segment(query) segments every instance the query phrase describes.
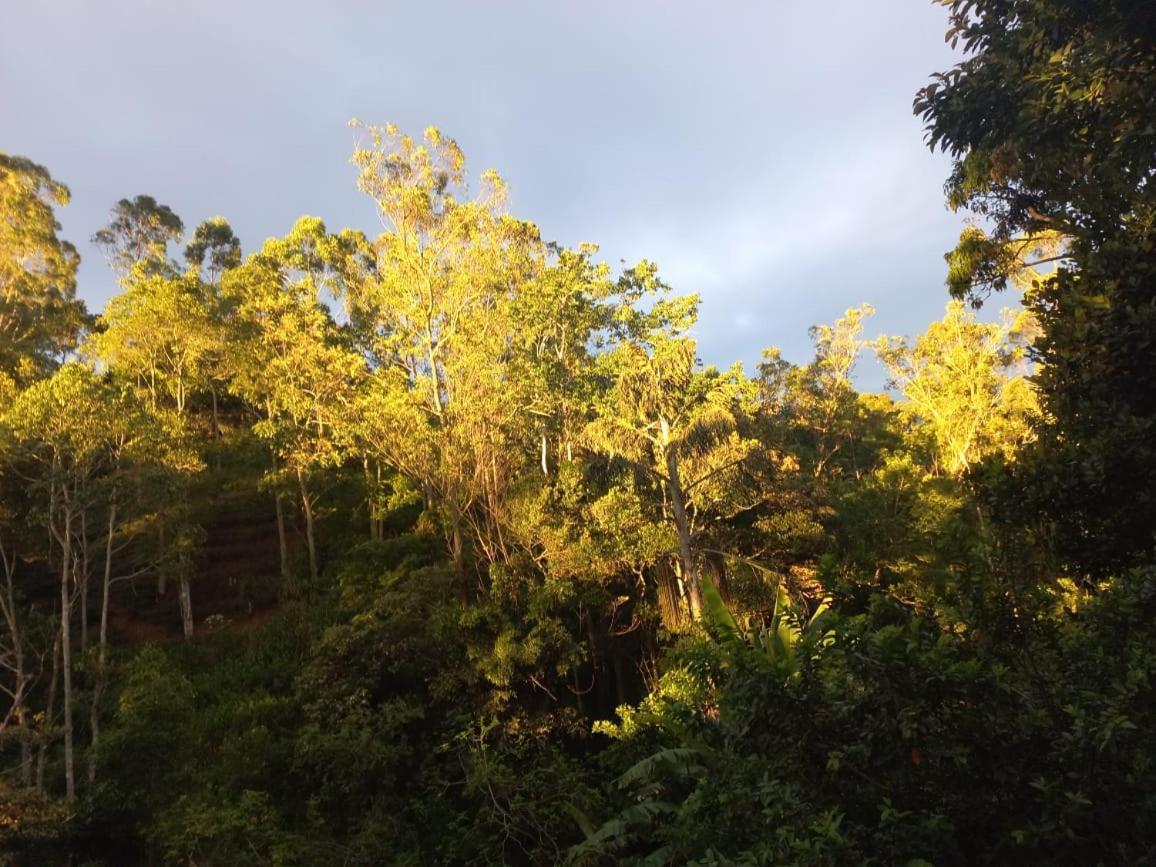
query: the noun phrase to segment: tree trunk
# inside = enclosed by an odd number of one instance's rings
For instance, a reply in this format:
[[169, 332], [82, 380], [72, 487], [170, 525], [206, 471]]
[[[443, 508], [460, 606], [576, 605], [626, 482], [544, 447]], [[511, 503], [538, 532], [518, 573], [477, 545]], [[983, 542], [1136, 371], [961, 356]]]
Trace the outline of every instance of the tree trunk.
[[616, 701], [616, 706], [621, 706], [627, 704], [627, 695], [623, 670], [622, 659], [622, 654], [611, 649], [612, 661], [612, 668], [614, 676], [614, 682]]
[[[377, 512], [374, 521], [374, 538], [380, 541], [384, 539], [384, 516], [382, 512]], [[379, 496], [381, 489], [382, 467], [379, 461], [375, 467], [376, 488], [375, 489]]]
[[60, 593], [61, 599], [61, 615], [60, 630], [62, 657], [63, 685], [64, 745], [66, 798], [70, 801], [75, 798], [75, 787], [72, 712], [71, 642], [70, 630], [71, 624], [71, 601], [70, 578], [74, 578], [75, 565], [72, 547], [72, 517], [71, 506], [66, 500], [64, 506], [64, 531], [62, 535], [62, 557]]
[[687, 625], [688, 608], [675, 565], [664, 557], [657, 561], [652, 568], [656, 586], [661, 621], [664, 627], [672, 632], [677, 632]]
[[[215, 440], [221, 440], [221, 435], [219, 417], [218, 401], [215, 383], [210, 383], [211, 407], [211, 437]], [[214, 455], [214, 468], [219, 472], [221, 468], [222, 458], [221, 449], [216, 449]]]
[[11, 667], [14, 679], [11, 716], [19, 732], [21, 753], [20, 766], [21, 784], [26, 788], [31, 787], [31, 743], [27, 717], [25, 692], [30, 679], [26, 672], [23, 641], [17, 611], [14, 589], [15, 553], [9, 558], [5, 549], [0, 544], [0, 565], [3, 569], [4, 579], [3, 597], [0, 601], [0, 610], [3, 614], [11, 637]]
[[91, 745], [88, 763], [88, 780], [91, 784], [96, 778], [96, 750], [100, 735], [100, 706], [106, 678], [108, 624], [114, 532], [117, 509], [115, 501], [110, 503], [102, 587], [101, 609], [97, 663], [90, 712]]
[[433, 351], [433, 338], [427, 329], [426, 342], [426, 354], [431, 373], [433, 403], [436, 413], [440, 418], [444, 412], [442, 393], [441, 375]]
[[89, 540], [87, 528], [87, 508], [81, 512], [81, 533], [80, 537], [81, 545], [81, 566], [79, 578], [81, 626], [80, 648], [82, 655], [88, 646], [88, 601], [89, 579]]
[[[378, 488], [374, 483], [374, 477], [370, 470], [369, 460], [367, 456], [363, 461], [363, 472], [365, 483], [365, 501], [367, 512], [369, 535], [370, 540], [378, 540], [378, 521], [376, 515], [375, 499], [377, 495]], [[380, 479], [380, 470], [378, 470], [378, 482]]]
[[211, 431], [213, 439], [220, 439], [220, 434], [219, 415], [217, 395], [215, 385], [210, 385], [212, 419], [212, 429]]
[[41, 728], [36, 771], [36, 787], [39, 792], [44, 793], [45, 789], [44, 779], [48, 748], [51, 739], [50, 734], [53, 723], [60, 666], [60, 634], [58, 633], [53, 643], [52, 662], [52, 669], [44, 718]]
[[162, 598], [167, 594], [167, 568], [164, 564], [165, 552], [166, 528], [162, 517], [159, 529], [159, 544], [161, 555], [161, 564], [158, 568], [157, 579], [157, 597]]
[[26, 711], [22, 708], [17, 718], [17, 722], [21, 730], [21, 756], [20, 765], [21, 785], [25, 788], [32, 788], [32, 749], [31, 732], [28, 726]]
[[194, 634], [194, 622], [191, 598], [190, 580], [186, 569], [182, 569], [179, 579], [179, 604], [184, 638], [187, 640], [192, 638]]
[[456, 575], [464, 582], [466, 569], [465, 568], [465, 561], [464, 542], [461, 525], [461, 519], [455, 515], [452, 521], [450, 541], [451, 555]]
[[315, 537], [314, 517], [312, 503], [307, 489], [303, 472], [299, 467], [297, 474], [301, 496], [305, 524], [311, 583], [316, 586], [318, 579], [318, 564]]
[[289, 555], [283, 494], [278, 490], [274, 495], [279, 548], [281, 585], [282, 595], [286, 595], [291, 589], [292, 578], [290, 572]]
[[702, 603], [700, 579], [691, 548], [689, 522], [685, 507], [685, 499], [681, 483], [676, 453], [672, 447], [667, 447], [665, 451], [668, 487], [671, 498], [672, 512], [678, 535], [681, 572], [691, 616], [696, 622], [700, 619]]

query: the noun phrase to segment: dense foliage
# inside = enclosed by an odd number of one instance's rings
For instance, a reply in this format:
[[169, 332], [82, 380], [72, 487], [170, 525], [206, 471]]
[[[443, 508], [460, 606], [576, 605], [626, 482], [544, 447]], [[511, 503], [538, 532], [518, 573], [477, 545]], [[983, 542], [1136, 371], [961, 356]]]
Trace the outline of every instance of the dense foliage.
[[[566, 250], [507, 212], [504, 181], [487, 171], [473, 193], [463, 153], [450, 137], [362, 125], [353, 165], [384, 226], [377, 238], [308, 216], [247, 255], [224, 217], [207, 219], [190, 232], [171, 209], [146, 194], [119, 201], [95, 238], [122, 286], [97, 318], [76, 299], [77, 251], [56, 233], [68, 190], [28, 158], [0, 156], [0, 864], [799, 864], [1144, 863], [1156, 846], [1156, 472], [1152, 369], [1156, 15], [1147, 3], [957, 0], [946, 4], [965, 59], [918, 94], [930, 144], [954, 155], [948, 202], [987, 218], [950, 255], [946, 314], [917, 337], [867, 337], [868, 304], [813, 329], [814, 358], [794, 365], [770, 347], [755, 372], [703, 366], [692, 335], [699, 299], [674, 294], [649, 261], [613, 273], [590, 245]], [[1023, 289], [1024, 308], [990, 322], [963, 303], [1012, 286]], [[889, 394], [859, 394], [853, 370], [866, 351], [887, 370]]]
[[955, 167], [946, 187], [950, 204], [982, 216], [990, 231], [970, 227], [951, 257], [949, 285], [955, 295], [976, 297], [1018, 279], [1030, 284], [1025, 303], [1042, 325], [1033, 353], [1041, 364], [1036, 380], [1046, 412], [1037, 443], [1024, 462], [1017, 509], [1031, 512], [1068, 568], [1097, 578], [1151, 556], [1156, 472], [1156, 394], [1149, 338], [1156, 324], [1156, 187], [1156, 129], [1150, 119], [1156, 114], [1156, 7], [1143, 0], [1014, 0], [1010, 2], [952, 0], [950, 37], [969, 51], [968, 59], [921, 90], [915, 106], [927, 121], [929, 143], [955, 156]]

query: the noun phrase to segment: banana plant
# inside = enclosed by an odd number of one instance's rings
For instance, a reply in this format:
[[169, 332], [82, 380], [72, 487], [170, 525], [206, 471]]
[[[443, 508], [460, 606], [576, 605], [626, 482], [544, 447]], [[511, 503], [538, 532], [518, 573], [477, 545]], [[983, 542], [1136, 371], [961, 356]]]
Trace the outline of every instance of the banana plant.
[[735, 649], [754, 649], [764, 655], [771, 665], [786, 680], [795, 679], [799, 674], [798, 648], [804, 642], [826, 643], [830, 637], [830, 631], [823, 632], [822, 619], [829, 607], [825, 601], [805, 620], [801, 618], [787, 593], [779, 586], [776, 596], [776, 602], [769, 620], [757, 624], [751, 621], [743, 626], [725, 604], [715, 584], [708, 576], [703, 576], [704, 618], [708, 627], [720, 642]]
[[631, 862], [646, 867], [659, 867], [678, 862], [675, 851], [668, 845], [654, 846], [654, 831], [664, 822], [674, 822], [681, 808], [678, 799], [670, 799], [675, 792], [688, 786], [697, 787], [708, 774], [711, 762], [711, 751], [703, 744], [688, 744], [682, 746], [662, 749], [636, 763], [615, 781], [616, 789], [629, 796], [629, 802], [618, 814], [598, 827], [574, 805], [566, 805], [567, 810], [583, 831], [585, 839], [569, 851], [567, 864], [578, 865]]

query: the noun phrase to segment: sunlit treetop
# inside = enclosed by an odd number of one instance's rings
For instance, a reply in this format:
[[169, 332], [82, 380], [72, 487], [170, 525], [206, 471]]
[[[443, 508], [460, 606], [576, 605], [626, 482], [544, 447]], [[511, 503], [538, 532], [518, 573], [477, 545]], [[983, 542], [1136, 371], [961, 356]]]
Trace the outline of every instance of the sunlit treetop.
[[94, 244], [103, 249], [113, 268], [124, 277], [135, 267], [140, 267], [152, 273], [172, 268], [168, 253], [168, 244], [180, 239], [184, 231], [183, 221], [168, 206], [157, 202], [151, 195], [139, 195], [132, 199], [121, 199], [111, 210], [109, 224], [95, 233], [91, 239]]
[[197, 226], [190, 241], [184, 250], [184, 257], [188, 266], [202, 272], [206, 281], [212, 284], [217, 282], [224, 271], [238, 266], [241, 261], [241, 245], [228, 221], [223, 217], [217, 216], [205, 220]]
[[950, 9], [949, 44], [964, 49], [965, 60], [933, 79], [916, 97], [914, 109], [924, 120], [928, 144], [951, 155], [955, 161], [946, 189], [950, 206], [970, 210], [989, 221], [992, 228], [987, 244], [976, 230], [966, 234], [952, 266], [951, 289], [959, 297], [969, 292], [968, 279], [979, 291], [1006, 286], [1006, 271], [1021, 260], [1004, 245], [1024, 243], [1051, 233], [1101, 246], [1114, 232], [1149, 219], [1156, 204], [1156, 124], [1156, 66], [1151, 62], [1156, 41], [1156, 6], [1148, 2], [1090, 3], [1079, 0], [939, 0]]
[[67, 186], [53, 179], [46, 169], [25, 158], [0, 152], [0, 369], [23, 380], [39, 375], [74, 347], [86, 314], [83, 303], [76, 298], [76, 273], [80, 258], [72, 244], [57, 237], [60, 227], [53, 209], [66, 205], [71, 197]]

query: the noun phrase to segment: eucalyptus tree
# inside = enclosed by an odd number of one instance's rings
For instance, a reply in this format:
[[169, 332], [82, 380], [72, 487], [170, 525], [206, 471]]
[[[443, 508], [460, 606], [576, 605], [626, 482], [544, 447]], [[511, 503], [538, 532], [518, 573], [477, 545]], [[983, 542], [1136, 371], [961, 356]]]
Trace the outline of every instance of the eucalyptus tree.
[[807, 364], [795, 367], [782, 359], [777, 348], [766, 349], [759, 368], [760, 398], [764, 413], [793, 428], [805, 438], [806, 468], [817, 478], [837, 474], [845, 468], [857, 474], [860, 470], [856, 439], [860, 410], [860, 399], [852, 378], [861, 351], [868, 344], [861, 336], [864, 323], [875, 311], [868, 304], [848, 309], [834, 324], [813, 326], [809, 331], [814, 347], [814, 357]]
[[872, 346], [889, 373], [889, 386], [902, 392], [908, 410], [929, 432], [933, 444], [932, 467], [935, 473], [958, 477], [987, 455], [998, 453], [1010, 459], [1032, 436], [1032, 423], [1038, 413], [1035, 389], [1028, 377], [1030, 372], [1025, 349], [1033, 327], [1030, 314], [1005, 311], [999, 323], [981, 323], [959, 300], [948, 303], [946, 315], [913, 341], [896, 337], [881, 337]]
[[[95, 748], [100, 738], [103, 702], [108, 680], [110, 603], [113, 584], [131, 580], [161, 567], [170, 550], [151, 551], [140, 542], [150, 534], [150, 526], [167, 520], [174, 488], [179, 492], [186, 478], [204, 468], [199, 455], [179, 430], [180, 421], [167, 412], [158, 413], [122, 380], [110, 379], [102, 383], [107, 418], [102, 431], [105, 468], [95, 485], [96, 501], [104, 510], [104, 543], [97, 650], [92, 669], [92, 687], [89, 720], [90, 744], [88, 776], [91, 783], [97, 773]], [[179, 601], [183, 633], [187, 639], [193, 635], [193, 608], [187, 568], [177, 570], [181, 579]]]
[[468, 529], [488, 560], [505, 556], [502, 511], [506, 489], [526, 458], [520, 440], [526, 397], [506, 369], [514, 337], [512, 306], [524, 287], [543, 267], [545, 251], [536, 227], [504, 213], [505, 184], [495, 172], [483, 173], [481, 193], [471, 198], [465, 188], [465, 158], [455, 142], [431, 127], [420, 144], [393, 127], [364, 127], [368, 146], [356, 148], [352, 161], [360, 168], [359, 187], [373, 198], [386, 229], [372, 244], [372, 266], [361, 281], [350, 285], [344, 300], [372, 369], [362, 436], [375, 458], [410, 477], [423, 493], [430, 515], [438, 515], [459, 574], [466, 575]]
[[[234, 311], [229, 343], [230, 389], [264, 414], [254, 430], [269, 443], [277, 461], [277, 475], [287, 474], [296, 481], [304, 520], [311, 578], [317, 579], [319, 567], [315, 525], [319, 493], [318, 473], [339, 466], [348, 450], [351, 409], [365, 368], [365, 360], [352, 346], [346, 331], [338, 327], [325, 301], [340, 289], [341, 265], [348, 252], [347, 238], [329, 235], [319, 218], [302, 217], [285, 238], [271, 239], [240, 266], [226, 273], [221, 289]], [[278, 492], [279, 527], [284, 538], [283, 518]]]
[[242, 253], [240, 241], [236, 236], [228, 220], [221, 216], [217, 216], [202, 221], [196, 228], [184, 252], [184, 258], [188, 267], [194, 270], [205, 283], [215, 286], [225, 272], [240, 265], [242, 260]]
[[224, 345], [229, 329], [229, 322], [232, 312], [221, 292], [220, 283], [225, 273], [242, 263], [242, 246], [225, 217], [217, 216], [205, 220], [197, 226], [183, 254], [187, 265], [184, 279], [195, 283], [197, 312], [206, 316], [209, 326], [208, 333], [218, 335], [216, 345], [211, 345], [199, 356], [198, 367], [201, 374], [201, 385], [208, 393], [211, 404], [211, 433], [214, 438], [221, 437], [219, 397], [227, 388], [231, 374]]
[[[110, 299], [86, 346], [87, 355], [136, 385], [154, 415], [169, 416], [169, 433], [187, 447], [191, 447], [194, 430], [190, 402], [198, 394], [213, 392], [222, 373], [225, 334], [218, 303], [203, 291], [204, 286], [192, 272], [182, 275], [137, 266], [123, 282], [124, 290]], [[165, 595], [170, 569], [176, 572], [181, 620], [186, 637], [193, 633], [189, 544], [198, 532], [186, 513], [186, 498], [178, 492], [191, 478], [187, 470], [171, 468], [168, 481], [175, 486], [171, 505], [155, 527], [161, 546], [171, 550], [157, 562], [158, 595]], [[216, 402], [214, 398], [212, 426], [216, 432]]]
[[393, 127], [362, 127], [368, 140], [353, 153], [361, 189], [373, 198], [386, 230], [371, 243], [358, 280], [348, 280], [345, 301], [350, 323], [371, 368], [359, 411], [359, 437], [372, 457], [408, 477], [423, 494], [429, 515], [437, 517], [460, 576], [467, 573], [472, 551], [482, 568], [537, 546], [523, 508], [512, 530], [511, 491], [538, 468], [544, 480], [575, 457], [575, 447], [591, 414], [598, 385], [596, 355], [628, 336], [640, 336], [664, 323], [687, 319], [694, 302], [653, 298], [666, 288], [646, 261], [613, 279], [607, 266], [595, 263], [593, 245], [567, 250], [543, 243], [536, 226], [505, 213], [506, 185], [494, 171], [484, 172], [478, 193], [468, 190], [465, 158], [455, 142], [431, 127], [419, 142]]
[[70, 189], [52, 178], [47, 169], [25, 158], [0, 152], [0, 372], [24, 380], [45, 374], [75, 346], [86, 319], [84, 303], [76, 298], [76, 273], [80, 258], [72, 244], [59, 238], [60, 226], [53, 209], [69, 204]]
[[36, 383], [18, 395], [4, 419], [10, 437], [19, 447], [15, 458], [28, 467], [28, 480], [43, 497], [47, 505], [43, 513], [59, 567], [59, 627], [63, 688], [63, 726], [66, 797], [70, 800], [76, 796], [73, 718], [73, 679], [72, 612], [82, 573], [83, 540], [78, 541], [81, 527], [93, 505], [96, 477], [105, 468], [104, 414], [106, 410], [105, 394], [98, 379], [88, 368], [70, 362], [48, 379]]
[[510, 379], [521, 384], [526, 394], [526, 413], [530, 416], [539, 444], [538, 455], [542, 476], [550, 477], [551, 468], [572, 461], [583, 430], [593, 416], [596, 399], [605, 382], [597, 358], [626, 340], [647, 341], [649, 334], [686, 329], [694, 319], [697, 300], [690, 296], [668, 296], [670, 289], [659, 277], [656, 265], [644, 260], [613, 277], [608, 264], [594, 260], [598, 247], [584, 243], [573, 250], [550, 245], [548, 265], [523, 285], [512, 303]]
[[653, 334], [649, 347], [633, 340], [622, 343], [602, 359], [612, 384], [600, 402], [598, 417], [586, 428], [586, 441], [590, 450], [624, 462], [657, 485], [662, 494], [656, 506], [678, 537], [675, 563], [680, 593], [693, 619], [699, 619], [702, 608], [700, 556], [694, 546], [702, 520], [726, 515], [740, 495], [737, 481], [741, 466], [753, 455], [758, 443], [742, 434], [743, 422], [754, 412], [755, 388], [738, 366], [726, 372], [699, 368], [694, 341], [683, 336]]
[[131, 199], [120, 199], [110, 212], [110, 222], [92, 236], [91, 242], [103, 250], [112, 268], [123, 278], [137, 268], [149, 275], [171, 273], [176, 269], [169, 255], [169, 244], [180, 239], [184, 232], [184, 224], [169, 206], [159, 203], [150, 195], [139, 195]]
[[240, 262], [240, 245], [227, 221], [219, 216], [200, 223], [184, 253], [189, 268], [182, 274], [168, 255], [168, 245], [179, 238], [184, 226], [171, 210], [144, 195], [129, 202], [123, 199], [114, 210], [114, 221], [93, 238], [108, 250], [114, 267], [121, 273], [122, 292], [110, 299], [90, 341], [90, 351], [102, 362], [136, 380], [147, 391], [154, 408], [167, 404], [184, 417], [191, 397], [199, 393], [210, 393], [213, 399], [213, 428], [217, 428], [216, 393], [226, 374], [222, 360], [225, 312], [217, 286], [222, 275]]
[[89, 345], [90, 353], [110, 368], [137, 382], [155, 409], [168, 407], [184, 418], [188, 411], [190, 398], [197, 392], [208, 388], [220, 355], [224, 336], [213, 306], [200, 290], [200, 283], [193, 275], [173, 276], [136, 273], [122, 292], [112, 297], [98, 320]]
[[[183, 274], [169, 247], [183, 236], [184, 224], [170, 207], [145, 194], [119, 201], [110, 212], [110, 223], [92, 236], [92, 243], [103, 249], [113, 270], [119, 275], [123, 291], [110, 300], [88, 346], [90, 356], [133, 379], [147, 393], [154, 413], [172, 409], [176, 416], [173, 432], [184, 438], [190, 434], [189, 400], [196, 392], [208, 390], [214, 396], [221, 358], [219, 308], [211, 293], [205, 293], [198, 268]], [[159, 546], [167, 552], [157, 559], [157, 595], [165, 596], [170, 571], [175, 570], [178, 581], [178, 598], [184, 634], [190, 638], [193, 631], [191, 589], [192, 549], [200, 530], [189, 518], [186, 498], [178, 489], [187, 485], [189, 473], [179, 470], [169, 474], [174, 485], [171, 508], [156, 522]], [[202, 258], [217, 241], [229, 247], [225, 231], [219, 227], [193, 239]], [[218, 427], [214, 400], [213, 429]]]

